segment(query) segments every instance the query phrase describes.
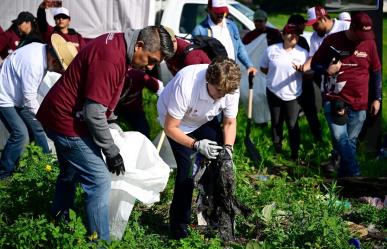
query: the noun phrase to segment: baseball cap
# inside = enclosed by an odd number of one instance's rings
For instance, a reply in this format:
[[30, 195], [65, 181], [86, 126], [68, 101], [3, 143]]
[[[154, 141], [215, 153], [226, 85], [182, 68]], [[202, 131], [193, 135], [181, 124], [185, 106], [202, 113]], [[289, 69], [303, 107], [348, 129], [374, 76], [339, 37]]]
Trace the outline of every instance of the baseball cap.
[[351, 17], [349, 13], [347, 12], [342, 12], [338, 15], [338, 19], [341, 20], [351, 22]]
[[291, 24], [286, 24], [283, 29], [283, 33], [286, 34], [298, 34], [298, 35], [302, 34], [302, 30], [300, 30], [300, 29], [297, 25], [290, 23]]
[[208, 8], [216, 14], [230, 13], [229, 12], [229, 10], [227, 6], [226, 0], [208, 0]]
[[267, 14], [266, 12], [260, 9], [259, 9], [255, 11], [253, 18], [254, 21], [259, 20], [259, 21], [263, 21], [267, 20], [268, 15]]
[[[348, 121], [348, 114], [344, 102], [340, 100], [334, 100], [332, 101], [331, 102], [331, 118], [333, 123], [339, 125], [343, 125], [347, 123]], [[338, 111], [344, 109], [344, 114], [339, 114]]]
[[362, 12], [359, 12], [352, 15], [350, 28], [356, 35], [360, 40], [371, 40], [375, 39], [375, 35], [372, 28], [373, 26], [372, 20], [366, 13]]
[[23, 23], [24, 22], [33, 22], [35, 21], [35, 17], [29, 12], [25, 11], [19, 13], [17, 19], [13, 20], [12, 22], [16, 24], [17, 25], [19, 25]]
[[55, 19], [55, 16], [60, 15], [64, 15], [68, 17], [69, 18], [70, 18], [69, 11], [69, 10], [63, 7], [59, 7], [61, 8], [53, 8], [52, 11], [52, 15]]
[[63, 68], [64, 68], [65, 71], [69, 65], [73, 59], [74, 59], [78, 52], [76, 47], [75, 47], [73, 43], [69, 42], [66, 41], [63, 37], [58, 34], [54, 33], [51, 37], [51, 44], [53, 49]]
[[307, 12], [307, 20], [308, 20], [305, 25], [307, 26], [311, 26], [321, 18], [327, 15], [328, 13], [325, 9], [324, 7], [320, 6], [314, 6], [316, 7], [309, 8]]

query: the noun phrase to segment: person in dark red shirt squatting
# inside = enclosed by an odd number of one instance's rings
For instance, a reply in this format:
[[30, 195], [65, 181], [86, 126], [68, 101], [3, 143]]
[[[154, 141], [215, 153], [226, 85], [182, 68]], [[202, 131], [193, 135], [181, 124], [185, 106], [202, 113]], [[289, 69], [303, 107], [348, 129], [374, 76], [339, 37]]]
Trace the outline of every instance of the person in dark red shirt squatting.
[[[319, 73], [324, 75], [324, 111], [332, 136], [333, 142], [341, 157], [338, 173], [339, 177], [352, 176], [358, 176], [361, 174], [359, 165], [356, 159], [356, 144], [357, 138], [362, 128], [366, 115], [367, 108], [371, 115], [375, 115], [379, 112], [381, 99], [381, 64], [379, 58], [372, 28], [372, 20], [367, 14], [361, 12], [353, 14], [350, 29], [332, 34], [325, 38], [322, 44], [312, 59], [312, 69]], [[368, 107], [368, 102], [369, 90], [373, 98], [370, 107]]]
[[185, 50], [190, 44], [190, 42], [181, 38], [176, 37], [176, 36], [172, 29], [168, 27], [166, 27], [171, 37], [174, 47], [175, 52], [174, 56], [165, 61], [170, 72], [175, 76], [179, 70], [189, 65], [200, 64], [210, 64], [211, 60], [206, 53], [206, 52], [201, 49], [195, 49], [188, 51]]
[[57, 33], [63, 37], [66, 41], [71, 42], [77, 47], [78, 51], [84, 47], [86, 43], [83, 37], [77, 32], [73, 29], [69, 27], [71, 22], [71, 18], [69, 12], [69, 10], [63, 7], [56, 8], [52, 8], [52, 14], [54, 18], [55, 22], [55, 27], [50, 26], [47, 21], [46, 17], [46, 13], [45, 9], [47, 9], [49, 5], [48, 6], [49, 1], [43, 1], [39, 6], [37, 13], [37, 18], [39, 26], [40, 31], [43, 39], [46, 43], [50, 43], [50, 38], [53, 33]]
[[[38, 112], [37, 117], [44, 127], [47, 134], [54, 142], [60, 166], [60, 173], [58, 177], [52, 210], [53, 214], [58, 218], [63, 217], [68, 219], [68, 211], [73, 205], [76, 185], [79, 181], [85, 193], [86, 215], [88, 234], [94, 238], [96, 234], [100, 240], [109, 240], [109, 198], [111, 186], [111, 173], [124, 174], [125, 168], [119, 149], [115, 144], [110, 133], [107, 120], [115, 108], [124, 85], [125, 77], [128, 66], [143, 70], [150, 70], [164, 59], [173, 55], [173, 45], [169, 35], [163, 27], [152, 26], [137, 30], [128, 29], [123, 33], [109, 33], [96, 38], [80, 51], [59, 80], [50, 90], [44, 99]], [[102, 152], [106, 158], [106, 164], [103, 159]]]
[[120, 117], [123, 117], [125, 121], [127, 121], [133, 130], [141, 133], [150, 139], [150, 127], [145, 114], [143, 106], [143, 101], [142, 90], [146, 88], [155, 93], [159, 96], [162, 91], [164, 87], [163, 82], [149, 75], [145, 72], [137, 69], [130, 68], [127, 70], [125, 84], [119, 101], [116, 109], [115, 110], [115, 114]]
[[260, 9], [258, 9], [254, 14], [254, 18], [253, 16], [254, 21], [255, 29], [249, 32], [243, 37], [242, 42], [246, 45], [250, 43], [262, 34], [266, 32], [267, 36], [266, 39], [269, 46], [273, 44], [282, 42], [282, 37], [281, 32], [277, 29], [269, 27], [266, 25], [268, 16], [266, 12]]

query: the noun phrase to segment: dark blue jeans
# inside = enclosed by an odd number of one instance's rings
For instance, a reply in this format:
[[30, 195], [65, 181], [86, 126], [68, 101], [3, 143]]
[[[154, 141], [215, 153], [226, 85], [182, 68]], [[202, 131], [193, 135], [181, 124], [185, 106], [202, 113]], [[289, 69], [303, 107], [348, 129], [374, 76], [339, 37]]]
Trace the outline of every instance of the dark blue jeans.
[[111, 188], [111, 175], [102, 157], [101, 149], [88, 137], [72, 137], [64, 136], [52, 131], [47, 130], [47, 135], [54, 142], [60, 166], [60, 173], [57, 180], [53, 205], [53, 214], [57, 216], [62, 214], [66, 214], [73, 205], [76, 187], [76, 183], [80, 183], [85, 193], [85, 199], [88, 235], [92, 235], [96, 232], [99, 239], [109, 241], [109, 199]]
[[[170, 209], [170, 224], [171, 232], [177, 236], [182, 235], [187, 232], [187, 228], [190, 223], [192, 197], [194, 185], [193, 184], [193, 163], [195, 152], [191, 149], [177, 143], [172, 139], [168, 137], [177, 165], [177, 172], [175, 182], [174, 193], [172, 203]], [[203, 125], [191, 133], [187, 134], [187, 135], [196, 139], [196, 140], [207, 139], [215, 141], [219, 144], [223, 144], [223, 134], [218, 119], [214, 118], [213, 120]]]
[[43, 149], [43, 153], [49, 153], [49, 148], [44, 130], [40, 122], [36, 119], [35, 114], [26, 108], [10, 107], [0, 107], [0, 118], [10, 134], [1, 156], [0, 165], [0, 177], [5, 177], [10, 175], [15, 168], [16, 165], [27, 141], [28, 137]]

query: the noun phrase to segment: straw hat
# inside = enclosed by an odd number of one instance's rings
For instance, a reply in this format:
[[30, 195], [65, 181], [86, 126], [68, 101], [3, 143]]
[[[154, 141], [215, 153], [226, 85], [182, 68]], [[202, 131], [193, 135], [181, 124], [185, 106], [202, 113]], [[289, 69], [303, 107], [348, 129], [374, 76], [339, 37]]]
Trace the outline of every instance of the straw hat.
[[51, 39], [51, 43], [54, 50], [60, 62], [64, 69], [65, 71], [69, 65], [73, 59], [74, 59], [78, 52], [77, 49], [73, 43], [69, 42], [66, 41], [63, 37], [58, 34], [52, 34]]

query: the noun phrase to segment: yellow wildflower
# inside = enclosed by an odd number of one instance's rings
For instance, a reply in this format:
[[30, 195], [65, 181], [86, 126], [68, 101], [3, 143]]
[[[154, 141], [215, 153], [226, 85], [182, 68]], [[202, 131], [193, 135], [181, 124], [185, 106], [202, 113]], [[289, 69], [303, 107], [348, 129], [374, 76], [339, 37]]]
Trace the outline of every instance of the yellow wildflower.
[[52, 166], [47, 164], [45, 167], [45, 171], [47, 172], [51, 172], [52, 170]]

